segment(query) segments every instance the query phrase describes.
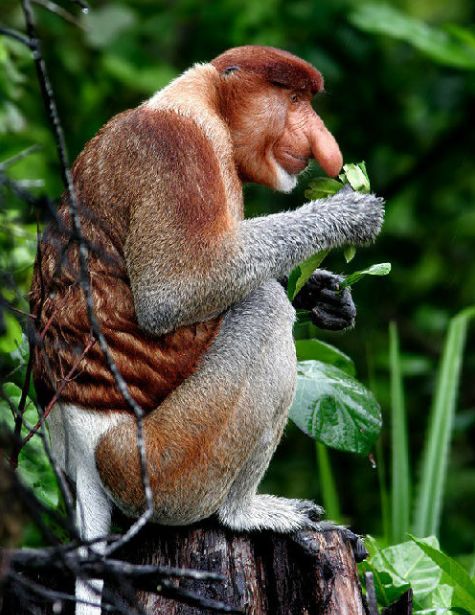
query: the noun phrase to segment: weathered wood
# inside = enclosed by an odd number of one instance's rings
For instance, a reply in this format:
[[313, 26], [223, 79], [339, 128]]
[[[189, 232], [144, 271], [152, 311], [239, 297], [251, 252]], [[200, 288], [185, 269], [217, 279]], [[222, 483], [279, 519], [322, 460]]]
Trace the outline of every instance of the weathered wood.
[[[224, 582], [210, 582], [182, 579], [173, 581], [173, 585], [195, 592], [201, 596], [240, 608], [248, 615], [365, 615], [352, 548], [337, 530], [306, 534], [305, 545], [299, 544], [288, 537], [270, 533], [240, 534], [226, 530], [209, 521], [192, 527], [176, 528], [150, 525], [135, 539], [114, 556], [127, 562], [192, 568], [220, 573], [224, 578]], [[211, 615], [212, 611], [176, 602], [161, 595], [139, 592], [136, 599], [150, 615]], [[7, 586], [1, 615], [52, 615], [52, 606], [41, 603], [32, 611], [32, 604], [24, 601], [17, 595], [13, 597]], [[72, 592], [73, 578], [52, 573], [33, 577], [34, 581], [63, 592]], [[68, 615], [73, 612], [72, 604], [57, 600], [54, 612]], [[117, 596], [118, 588], [109, 583], [107, 589]]]
[[[225, 582], [210, 584], [202, 581], [180, 580], [180, 586], [211, 599], [223, 601], [229, 605], [242, 608], [244, 613], [251, 615], [361, 615], [365, 613], [352, 549], [338, 531], [310, 534], [310, 542], [314, 554], [310, 555], [299, 545], [287, 537], [269, 533], [239, 534], [208, 523], [181, 529], [151, 526], [120, 554], [121, 558], [136, 563], [149, 563], [194, 568], [221, 573], [225, 578]], [[212, 613], [176, 602], [158, 595], [142, 594], [138, 598], [151, 615], [202, 615]]]

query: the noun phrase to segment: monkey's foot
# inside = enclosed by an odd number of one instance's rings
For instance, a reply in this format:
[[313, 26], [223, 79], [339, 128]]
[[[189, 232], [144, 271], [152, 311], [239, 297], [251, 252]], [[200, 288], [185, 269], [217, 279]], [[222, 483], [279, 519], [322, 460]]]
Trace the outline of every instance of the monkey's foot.
[[[321, 522], [317, 524], [316, 531], [320, 532], [337, 531], [341, 533], [345, 541], [349, 542], [352, 548], [356, 563], [358, 563], [366, 559], [368, 555], [362, 537], [356, 534], [346, 527], [334, 524], [330, 522]], [[303, 552], [310, 556], [315, 557], [318, 553], [320, 549], [319, 545], [315, 538], [314, 532], [304, 531], [298, 531], [290, 535], [291, 540], [303, 550]]]
[[319, 522], [323, 513], [323, 509], [312, 501], [282, 498], [269, 495], [256, 495], [244, 502], [225, 503], [218, 512], [219, 519], [226, 526], [237, 531], [268, 530], [281, 533], [291, 533], [301, 530], [318, 530]]

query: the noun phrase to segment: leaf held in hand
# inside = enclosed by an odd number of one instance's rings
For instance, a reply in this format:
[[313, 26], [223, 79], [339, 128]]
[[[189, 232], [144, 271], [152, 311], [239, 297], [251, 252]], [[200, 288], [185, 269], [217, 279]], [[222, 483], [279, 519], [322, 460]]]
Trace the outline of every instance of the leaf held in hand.
[[343, 168], [344, 172], [339, 175], [339, 179], [345, 184], [349, 184], [355, 191], [366, 193], [370, 193], [370, 183], [366, 168], [365, 162], [344, 164]]
[[352, 261], [355, 256], [356, 252], [356, 247], [354, 246], [349, 246], [344, 249], [344, 255], [346, 263], [348, 263]]
[[375, 264], [363, 270], [354, 272], [346, 277], [340, 284], [340, 288], [342, 289], [353, 285], [366, 275], [379, 276], [385, 276], [389, 274], [391, 270], [391, 263], [378, 263], [380, 264]]
[[324, 198], [335, 194], [344, 187], [340, 181], [330, 178], [320, 177], [311, 181], [308, 188], [304, 194], [307, 199], [314, 200]]

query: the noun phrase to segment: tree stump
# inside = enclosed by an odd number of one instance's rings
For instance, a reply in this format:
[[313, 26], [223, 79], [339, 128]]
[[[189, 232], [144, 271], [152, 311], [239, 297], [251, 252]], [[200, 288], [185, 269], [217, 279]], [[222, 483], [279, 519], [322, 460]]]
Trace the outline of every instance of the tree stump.
[[[351, 545], [346, 542], [339, 531], [333, 530], [320, 533], [307, 533], [310, 548], [306, 549], [288, 537], [268, 532], [248, 534], [232, 532], [209, 522], [190, 527], [176, 528], [150, 525], [117, 556], [132, 563], [164, 565], [193, 568], [222, 574], [225, 580], [217, 583], [180, 579], [179, 586], [209, 599], [221, 601], [250, 615], [364, 615], [365, 611], [355, 562]], [[160, 595], [140, 593], [137, 599], [150, 615], [211, 615], [211, 611], [176, 602]]]
[[[179, 528], [150, 525], [112, 557], [133, 564], [149, 564], [187, 568], [217, 573], [223, 577], [223, 581], [207, 581], [185, 578], [166, 577], [166, 581], [154, 577], [146, 587], [155, 588], [160, 581], [164, 592], [168, 582], [168, 592], [178, 587], [208, 600], [219, 601], [246, 615], [366, 615], [363, 603], [352, 547], [338, 530], [302, 534], [299, 542], [290, 537], [267, 532], [247, 534], [228, 531], [209, 520], [194, 526]], [[115, 598], [112, 603], [124, 604], [121, 594], [133, 605], [139, 604], [148, 615], [210, 615], [218, 611], [176, 601], [164, 595], [133, 590], [133, 581], [117, 581], [117, 577], [110, 577], [114, 581], [106, 582], [104, 594]], [[7, 582], [0, 590], [3, 595], [3, 606], [0, 599], [0, 615], [71, 615], [74, 611], [74, 603], [57, 597], [54, 604], [43, 596], [13, 587]], [[74, 593], [74, 577], [60, 565], [45, 571], [41, 568], [25, 569], [22, 574], [39, 586], [67, 594]], [[131, 611], [125, 606], [120, 613]]]

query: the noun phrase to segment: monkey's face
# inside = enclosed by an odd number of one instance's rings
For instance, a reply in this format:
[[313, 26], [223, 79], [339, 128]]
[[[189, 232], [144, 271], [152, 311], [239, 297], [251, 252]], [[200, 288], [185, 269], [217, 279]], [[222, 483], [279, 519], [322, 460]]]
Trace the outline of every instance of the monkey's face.
[[234, 154], [238, 173], [243, 180], [263, 184], [280, 191], [289, 192], [296, 186], [298, 174], [304, 170], [311, 158], [315, 158], [326, 173], [331, 176], [338, 175], [342, 165], [342, 156], [336, 141], [312, 107], [312, 96], [323, 89], [323, 79], [318, 71], [302, 60], [280, 50], [258, 47], [242, 47], [226, 52], [212, 62], [220, 72], [220, 97], [222, 114], [229, 127], [234, 147]]

